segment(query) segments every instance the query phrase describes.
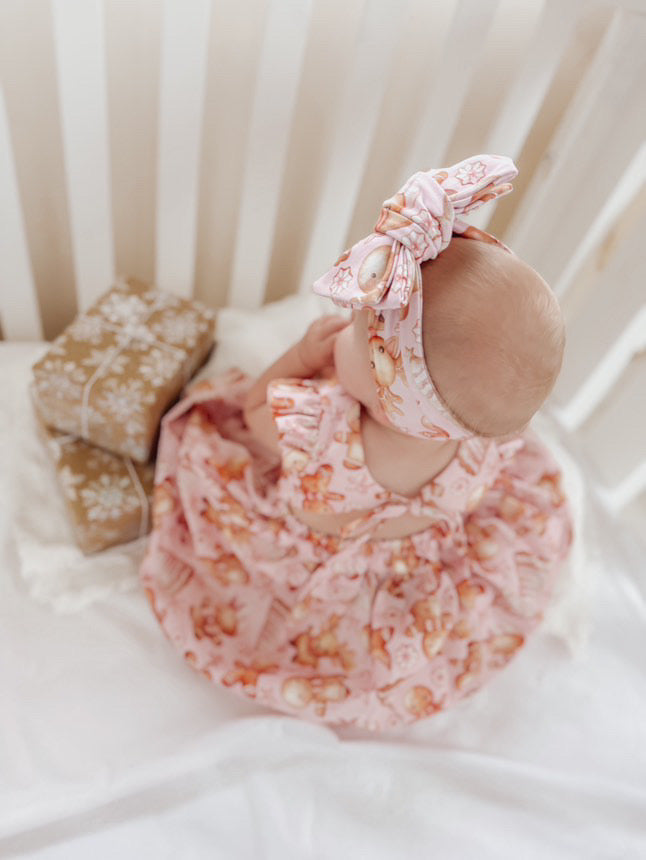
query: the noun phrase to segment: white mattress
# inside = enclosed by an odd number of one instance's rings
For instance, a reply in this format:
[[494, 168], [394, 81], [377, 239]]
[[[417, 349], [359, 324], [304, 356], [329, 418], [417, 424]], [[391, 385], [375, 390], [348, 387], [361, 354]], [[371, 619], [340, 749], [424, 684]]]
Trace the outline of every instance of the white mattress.
[[[385, 740], [347, 729], [337, 731], [279, 715], [209, 684], [185, 664], [164, 637], [136, 583], [134, 563], [119, 587], [94, 590], [76, 603], [53, 585], [34, 598], [36, 533], [28, 547], [24, 529], [15, 533], [9, 497], [30, 492], [40, 521], [47, 519], [49, 484], [34, 483], [35, 463], [24, 464], [24, 435], [25, 383], [41, 345], [0, 345], [2, 488], [0, 621], [0, 855], [45, 858], [278, 858], [410, 858], [440, 856], [451, 858], [640, 858], [646, 856], [646, 578], [609, 521], [590, 503], [586, 509], [587, 557], [558, 608], [522, 653], [489, 687], [454, 709]], [[242, 355], [250, 370], [280, 350], [295, 328], [283, 310], [265, 312], [256, 332], [245, 317], [230, 313], [215, 367]], [[42, 576], [61, 577], [61, 560], [41, 550]], [[32, 482], [10, 492], [10, 465], [30, 475]], [[596, 583], [588, 613], [581, 610], [591, 593], [581, 575]], [[260, 329], [264, 334], [262, 351], [251, 356]], [[26, 558], [32, 566], [30, 581], [21, 574]], [[73, 578], [66, 588], [79, 590], [79, 580]], [[51, 498], [52, 518], [58, 502]]]

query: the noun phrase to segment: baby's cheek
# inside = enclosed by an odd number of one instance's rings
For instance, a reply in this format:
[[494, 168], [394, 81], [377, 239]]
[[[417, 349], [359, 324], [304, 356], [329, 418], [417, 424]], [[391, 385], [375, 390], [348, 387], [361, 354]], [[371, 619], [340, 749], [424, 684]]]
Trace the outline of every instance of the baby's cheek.
[[352, 351], [352, 345], [349, 341], [346, 328], [341, 331], [337, 336], [334, 345], [333, 355], [335, 368], [337, 377], [340, 383], [348, 390], [348, 386], [351, 385]]
[[370, 352], [365, 332], [361, 327], [362, 320], [357, 312], [356, 322], [343, 329], [336, 338], [334, 349], [334, 359], [337, 378], [346, 391], [365, 406], [375, 411], [380, 409], [374, 372], [370, 365]]
[[361, 369], [361, 391], [362, 395], [359, 399], [374, 414], [381, 414], [383, 410], [381, 404], [379, 397], [379, 387], [375, 370], [367, 360]]
[[342, 374], [343, 370], [343, 362], [344, 344], [343, 342], [345, 330], [342, 330], [337, 336], [334, 343], [333, 354], [334, 365], [338, 375]]

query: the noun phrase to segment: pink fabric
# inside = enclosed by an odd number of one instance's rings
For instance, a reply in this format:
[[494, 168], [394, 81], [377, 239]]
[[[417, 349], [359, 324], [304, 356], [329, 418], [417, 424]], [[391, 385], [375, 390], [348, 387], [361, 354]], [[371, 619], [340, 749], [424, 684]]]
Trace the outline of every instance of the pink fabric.
[[511, 180], [518, 174], [513, 162], [508, 157], [484, 154], [471, 157], [448, 168], [415, 173], [393, 197], [385, 201], [374, 232], [344, 253], [329, 271], [313, 284], [316, 293], [332, 298], [340, 306], [373, 309], [369, 326], [371, 365], [381, 405], [392, 426], [407, 434], [425, 438], [465, 439], [473, 434], [450, 410], [440, 397], [428, 373], [422, 341], [422, 296], [420, 263], [433, 259], [448, 246], [454, 232], [482, 238], [482, 233], [471, 228], [459, 217], [512, 190]]
[[[462, 441], [455, 459], [411, 500], [377, 484], [365, 466], [358, 422], [358, 403], [333, 380], [274, 380], [268, 391], [281, 442], [282, 461], [258, 449], [244, 423], [241, 409], [252, 379], [234, 371], [199, 385], [163, 419], [153, 510], [154, 527], [140, 577], [160, 624], [184, 658], [208, 680], [272, 708], [312, 721], [353, 725], [378, 731], [398, 728], [434, 714], [476, 691], [521, 648], [547, 605], [555, 574], [571, 543], [571, 524], [556, 465], [544, 447], [529, 437], [502, 444], [475, 438]], [[353, 523], [340, 538], [315, 532], [294, 517], [289, 507], [342, 512], [370, 507], [371, 516]], [[406, 510], [432, 516], [433, 526], [404, 539], [371, 540], [367, 527]]]

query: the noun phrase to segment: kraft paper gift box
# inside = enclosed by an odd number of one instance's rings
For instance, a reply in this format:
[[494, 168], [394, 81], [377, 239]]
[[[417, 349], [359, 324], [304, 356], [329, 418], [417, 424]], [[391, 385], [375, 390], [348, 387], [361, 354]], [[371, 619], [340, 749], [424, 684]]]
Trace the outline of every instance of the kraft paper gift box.
[[147, 534], [150, 528], [154, 472], [154, 463], [140, 464], [92, 445], [79, 438], [48, 428], [38, 419], [39, 432], [48, 450], [56, 472], [57, 481], [65, 503], [76, 541], [83, 552], [89, 554], [142, 537]]
[[81, 438], [93, 444], [141, 463], [149, 461], [162, 416], [176, 398], [185, 384], [206, 358], [213, 344], [215, 313], [199, 303], [157, 290], [133, 278], [120, 280], [85, 313], [78, 316], [54, 342], [49, 350], [33, 367], [32, 392], [38, 414], [47, 426]]

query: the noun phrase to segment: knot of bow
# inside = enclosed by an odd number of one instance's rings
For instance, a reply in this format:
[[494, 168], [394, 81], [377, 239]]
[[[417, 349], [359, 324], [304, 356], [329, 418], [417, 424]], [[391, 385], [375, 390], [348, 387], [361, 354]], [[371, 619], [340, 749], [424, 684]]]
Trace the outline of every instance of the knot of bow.
[[314, 292], [332, 298], [336, 304], [348, 307], [399, 308], [408, 304], [411, 291], [420, 263], [434, 258], [448, 246], [454, 233], [464, 232], [468, 226], [460, 217], [484, 204], [510, 192], [517, 170], [511, 159], [505, 156], [483, 154], [470, 157], [448, 168], [418, 172], [412, 175], [398, 192], [384, 202], [374, 231], [343, 254], [331, 269], [313, 284]]

